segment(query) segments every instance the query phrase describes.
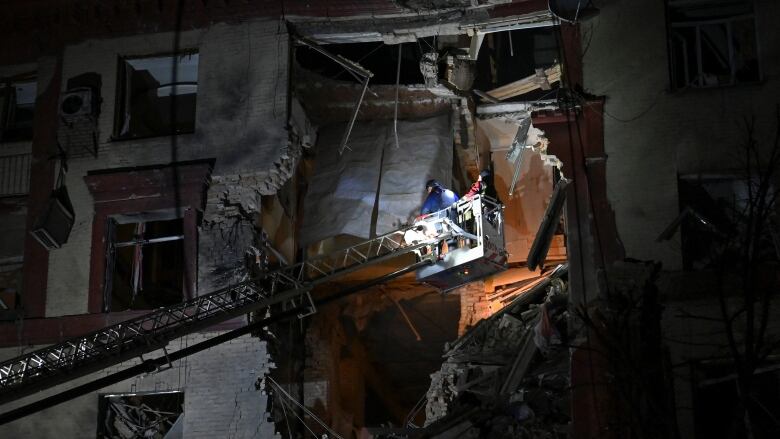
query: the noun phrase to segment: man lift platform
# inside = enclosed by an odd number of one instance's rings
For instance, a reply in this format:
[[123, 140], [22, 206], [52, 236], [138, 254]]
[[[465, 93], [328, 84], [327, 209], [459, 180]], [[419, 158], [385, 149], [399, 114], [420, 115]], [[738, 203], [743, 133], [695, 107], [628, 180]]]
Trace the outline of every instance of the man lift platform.
[[[267, 310], [282, 317], [293, 316], [303, 317], [315, 313], [317, 306], [412, 271], [416, 271], [418, 280], [445, 291], [449, 290], [505, 269], [507, 257], [504, 248], [502, 205], [489, 198], [477, 196], [472, 199], [462, 200], [448, 208], [430, 215], [416, 223], [329, 254], [267, 272], [255, 278], [140, 316], [0, 363], [0, 404], [4, 404], [134, 358], [141, 358], [142, 364], [118, 373], [118, 380], [133, 372], [145, 363], [160, 366], [160, 359], [144, 360], [143, 354], [162, 349], [165, 353], [162, 365], [199, 351], [197, 346], [169, 354], [164, 348], [170, 341], [236, 317], [254, 312]], [[418, 255], [417, 261], [399, 270], [387, 273], [363, 285], [316, 301], [311, 294], [312, 289], [339, 276], [410, 253]], [[0, 424], [7, 422], [111, 383], [106, 376], [92, 383], [68, 390], [50, 402], [33, 403], [29, 409], [16, 409], [0, 416]], [[247, 333], [261, 321], [216, 337], [210, 346]], [[443, 241], [451, 242], [451, 251], [440, 260], [433, 250]], [[423, 237], [410, 242], [403, 240], [407, 232], [421, 228], [427, 231]]]

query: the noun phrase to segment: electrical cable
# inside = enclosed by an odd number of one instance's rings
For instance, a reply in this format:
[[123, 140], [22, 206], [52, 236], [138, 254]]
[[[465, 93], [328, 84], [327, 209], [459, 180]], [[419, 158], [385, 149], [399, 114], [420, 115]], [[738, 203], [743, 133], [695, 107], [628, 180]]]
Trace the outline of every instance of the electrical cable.
[[282, 392], [282, 394], [288, 398], [288, 400], [302, 410], [308, 415], [312, 417], [315, 421], [327, 431], [339, 439], [344, 439], [334, 431], [331, 428], [312, 412], [299, 402], [291, 395], [287, 392], [271, 377], [267, 375], [267, 379], [275, 386], [278, 391]]
[[292, 434], [288, 416], [286, 410], [286, 405], [284, 401], [280, 401], [283, 413], [283, 414], [288, 431], [288, 437], [291, 438], [293, 437]]
[[[317, 434], [311, 429], [305, 421], [305, 420], [300, 417], [291, 407], [291, 411], [293, 415], [294, 416], [298, 419], [305, 428], [312, 434], [315, 439], [319, 438]], [[285, 401], [281, 401], [282, 406], [284, 407], [287, 403]], [[288, 425], [288, 431], [289, 429], [289, 423]]]

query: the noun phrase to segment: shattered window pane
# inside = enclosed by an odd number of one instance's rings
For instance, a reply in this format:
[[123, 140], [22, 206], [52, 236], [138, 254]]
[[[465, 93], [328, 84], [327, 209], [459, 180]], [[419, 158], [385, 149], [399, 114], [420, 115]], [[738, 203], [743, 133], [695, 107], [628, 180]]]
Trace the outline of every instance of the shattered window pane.
[[0, 141], [5, 142], [9, 142], [27, 140], [31, 140], [33, 135], [33, 120], [37, 86], [37, 82], [30, 80], [30, 81], [11, 83], [4, 86], [0, 85]]
[[120, 60], [118, 84], [119, 90], [117, 102], [117, 111], [115, 127], [115, 138], [136, 138], [194, 132], [196, 101], [198, 85], [198, 52], [174, 56], [163, 56], [139, 58], [125, 58]]
[[183, 242], [183, 224], [181, 219], [164, 221], [155, 221], [140, 223], [116, 224], [114, 241], [111, 245], [109, 257], [113, 257], [112, 269], [107, 282], [111, 283], [110, 310], [115, 311], [153, 309], [178, 303], [183, 300], [184, 247]]
[[760, 77], [756, 36], [755, 22], [751, 0], [710, 0], [690, 1], [668, 0], [669, 10], [669, 53], [672, 83], [675, 88], [696, 87], [712, 87], [759, 81]]
[[182, 437], [181, 429], [184, 415], [184, 393], [177, 391], [157, 393], [144, 393], [117, 395], [101, 395], [99, 401], [97, 439], [131, 439], [139, 438], [170, 439]]

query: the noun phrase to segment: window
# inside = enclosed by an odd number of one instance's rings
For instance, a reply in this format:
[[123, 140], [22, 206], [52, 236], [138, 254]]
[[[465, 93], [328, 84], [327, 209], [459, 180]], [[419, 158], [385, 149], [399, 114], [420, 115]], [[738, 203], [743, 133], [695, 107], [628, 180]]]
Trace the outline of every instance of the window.
[[195, 114], [198, 83], [198, 52], [172, 56], [161, 56], [138, 58], [120, 58], [117, 93], [117, 108], [114, 138], [121, 139], [149, 137], [194, 132], [195, 126]]
[[33, 135], [33, 121], [37, 84], [34, 79], [29, 79], [19, 82], [10, 82], [0, 86], [0, 141], [5, 142], [13, 142], [18, 141], [31, 140]]
[[[681, 231], [683, 266], [685, 270], [696, 270], [710, 268], [724, 257], [737, 257], [733, 252], [742, 244], [739, 239], [744, 239], [744, 229], [749, 220], [747, 216], [749, 201], [748, 179], [733, 175], [688, 175], [679, 177], [678, 184], [680, 208], [681, 213], [670, 228], [679, 226]], [[774, 228], [762, 236], [759, 252], [762, 262], [777, 261], [779, 249], [775, 245]], [[774, 190], [770, 189], [767, 199], [774, 197]], [[752, 182], [755, 191], [756, 182]]]
[[673, 88], [695, 87], [700, 88], [723, 86], [760, 81], [760, 75], [755, 21], [752, 0], [668, 0], [670, 73]]
[[[695, 437], [699, 439], [722, 437], [729, 438], [738, 438], [747, 437], [741, 409], [736, 377], [733, 364], [724, 361], [718, 362], [709, 361], [694, 364], [692, 368], [694, 381], [693, 398]], [[780, 412], [780, 369], [776, 363], [757, 370], [753, 376], [750, 396], [744, 401], [751, 406], [751, 418], [755, 438], [766, 439], [780, 437], [780, 427], [775, 416]]]
[[184, 393], [179, 391], [169, 391], [171, 392], [139, 393], [108, 395], [100, 395], [98, 403], [98, 417], [97, 438], [181, 438], [183, 433], [184, 409]]
[[106, 311], [142, 310], [163, 307], [183, 301], [184, 273], [183, 221], [179, 219], [156, 221], [120, 223], [116, 218], [109, 218], [106, 281]]

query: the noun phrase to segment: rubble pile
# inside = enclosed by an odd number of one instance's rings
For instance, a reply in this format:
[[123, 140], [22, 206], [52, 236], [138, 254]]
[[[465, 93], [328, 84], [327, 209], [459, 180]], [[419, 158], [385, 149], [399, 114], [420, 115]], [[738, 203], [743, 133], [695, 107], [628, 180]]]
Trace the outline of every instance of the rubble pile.
[[564, 438], [568, 436], [569, 414], [569, 352], [565, 346], [568, 315], [567, 307], [568, 297], [567, 283], [562, 279], [566, 271], [566, 266], [560, 266], [545, 281], [536, 285], [490, 318], [483, 320], [448, 347], [442, 368], [431, 376], [432, 380], [427, 396], [425, 432], [428, 437], [552, 438]]

